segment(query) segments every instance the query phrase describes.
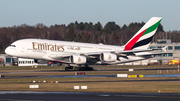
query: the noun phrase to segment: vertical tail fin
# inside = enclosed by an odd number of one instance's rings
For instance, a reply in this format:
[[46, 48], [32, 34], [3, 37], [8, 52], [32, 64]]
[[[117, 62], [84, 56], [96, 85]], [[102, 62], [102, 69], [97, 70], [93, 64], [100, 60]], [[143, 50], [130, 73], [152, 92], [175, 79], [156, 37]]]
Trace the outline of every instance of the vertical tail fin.
[[126, 43], [124, 47], [125, 47], [124, 50], [124, 51], [128, 50], [137, 49], [146, 49], [148, 48], [151, 41], [160, 23], [162, 19], [161, 17], [152, 17], [137, 33]]

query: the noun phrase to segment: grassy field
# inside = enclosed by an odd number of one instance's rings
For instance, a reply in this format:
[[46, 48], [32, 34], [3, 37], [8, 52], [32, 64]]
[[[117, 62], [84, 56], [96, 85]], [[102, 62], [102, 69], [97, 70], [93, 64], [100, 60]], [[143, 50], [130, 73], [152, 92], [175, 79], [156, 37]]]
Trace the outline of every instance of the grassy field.
[[[75, 75], [75, 71], [64, 71], [64, 67], [45, 66], [43, 67], [34, 68], [26, 67], [0, 67], [0, 75], [5, 75], [5, 77], [0, 79], [0, 90], [3, 91], [56, 91], [77, 92], [108, 92], [129, 93], [180, 93], [180, 77], [155, 77], [133, 78], [128, 78], [106, 77], [101, 77], [79, 78], [46, 78], [40, 77], [38, 76], [57, 75]], [[151, 74], [179, 74], [177, 71], [177, 66], [150, 66], [149, 68], [146, 66], [95, 66], [94, 68], [97, 70], [107, 70], [105, 71], [84, 71], [86, 76], [87, 75], [107, 75], [128, 74], [132, 74], [136, 75], [140, 74], [144, 75]], [[85, 90], [80, 89], [78, 90], [74, 90], [74, 86], [82, 86], [85, 85], [89, 88]], [[29, 85], [33, 85], [35, 84], [39, 85], [40, 89], [31, 89], [30, 90]], [[41, 82], [45, 80], [48, 82], [46, 83], [31, 83], [34, 79], [36, 82], [41, 81]], [[132, 68], [136, 71], [129, 72], [128, 69]], [[60, 83], [50, 83], [50, 81], [57, 81]], [[158, 70], [161, 70], [161, 73], [158, 73]], [[112, 71], [107, 71], [109, 70], [114, 70]], [[24, 77], [27, 76], [29, 77]]]

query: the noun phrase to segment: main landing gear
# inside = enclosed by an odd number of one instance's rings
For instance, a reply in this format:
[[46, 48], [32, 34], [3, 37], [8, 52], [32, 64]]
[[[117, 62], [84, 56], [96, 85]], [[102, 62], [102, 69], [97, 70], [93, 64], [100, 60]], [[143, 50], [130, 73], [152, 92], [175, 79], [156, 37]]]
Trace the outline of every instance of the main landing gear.
[[86, 66], [78, 67], [68, 66], [70, 67], [65, 67], [65, 70], [68, 71], [72, 70], [79, 71], [93, 71], [93, 67]]

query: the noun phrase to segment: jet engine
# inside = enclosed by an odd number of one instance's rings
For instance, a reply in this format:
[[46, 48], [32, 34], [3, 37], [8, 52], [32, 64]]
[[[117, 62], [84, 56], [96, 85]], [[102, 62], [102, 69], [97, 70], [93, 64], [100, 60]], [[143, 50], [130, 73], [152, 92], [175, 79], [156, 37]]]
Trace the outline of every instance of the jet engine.
[[108, 53], [101, 53], [100, 58], [101, 61], [108, 62], [113, 62], [117, 60], [117, 55], [116, 54]]
[[85, 56], [76, 55], [72, 55], [69, 59], [70, 62], [76, 64], [85, 64], [87, 60]]

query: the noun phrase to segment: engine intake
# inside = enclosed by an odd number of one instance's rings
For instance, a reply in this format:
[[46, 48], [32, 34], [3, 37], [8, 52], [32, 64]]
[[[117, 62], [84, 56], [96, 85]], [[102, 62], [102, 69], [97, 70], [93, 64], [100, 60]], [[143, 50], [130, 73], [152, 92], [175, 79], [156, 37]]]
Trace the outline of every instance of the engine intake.
[[100, 60], [104, 62], [113, 62], [117, 60], [117, 55], [116, 54], [108, 53], [102, 53], [100, 56]]
[[84, 56], [76, 55], [72, 55], [69, 60], [71, 63], [78, 64], [85, 64], [87, 60], [88, 59]]

